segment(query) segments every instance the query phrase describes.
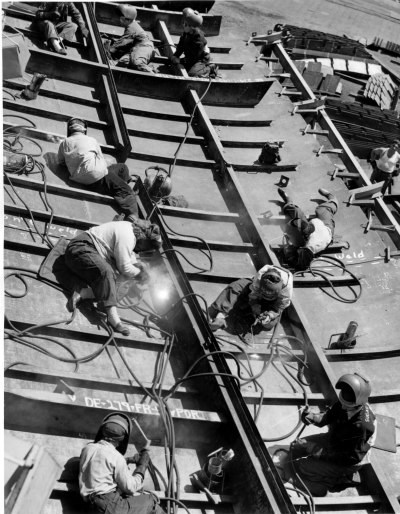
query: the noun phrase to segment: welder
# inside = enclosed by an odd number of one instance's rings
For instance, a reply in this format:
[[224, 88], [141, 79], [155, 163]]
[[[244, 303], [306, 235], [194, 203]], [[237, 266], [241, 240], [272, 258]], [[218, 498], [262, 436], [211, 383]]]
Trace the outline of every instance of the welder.
[[106, 51], [111, 59], [116, 62], [116, 66], [127, 67], [136, 70], [153, 73], [156, 72], [149, 64], [154, 55], [154, 45], [152, 41], [136, 20], [137, 15], [137, 11], [135, 7], [127, 4], [119, 4], [119, 8], [121, 12], [120, 21], [121, 26], [125, 27], [123, 36], [111, 42], [109, 40], [103, 41]]
[[138, 216], [138, 209], [136, 196], [129, 184], [131, 179], [128, 167], [124, 163], [108, 164], [96, 139], [87, 135], [87, 125], [85, 121], [79, 118], [71, 118], [67, 125], [67, 138], [61, 142], [58, 152], [58, 163], [67, 167], [71, 180], [76, 183], [84, 185], [94, 192], [112, 196], [117, 203], [119, 211], [126, 216], [133, 215]]
[[[376, 418], [367, 402], [371, 391], [371, 386], [368, 379], [357, 373], [349, 373], [341, 376], [337, 382], [335, 388], [340, 390], [338, 401], [324, 413], [318, 413], [305, 409], [302, 414], [302, 419], [306, 426], [312, 424], [318, 427], [328, 426], [328, 432], [295, 440], [292, 444], [291, 456], [296, 471], [310, 492], [314, 496], [325, 496], [328, 490], [340, 490], [359, 482], [359, 469], [364, 463], [368, 462], [370, 449], [374, 442], [376, 431]], [[291, 478], [292, 483], [296, 483], [296, 478]]]
[[188, 72], [189, 76], [198, 77], [209, 77], [211, 72], [215, 77], [218, 71], [216, 65], [211, 62], [210, 55], [210, 51], [207, 45], [207, 41], [201, 28], [203, 21], [202, 15], [190, 8], [185, 8], [182, 13], [183, 17], [183, 33], [179, 41], [174, 54], [171, 58], [172, 64], [179, 64], [181, 61], [181, 55], [185, 56], [182, 62]]
[[[133, 457], [123, 458], [127, 450], [132, 427], [130, 418], [122, 412], [108, 414], [103, 420], [93, 442], [84, 447], [81, 453], [79, 471], [79, 485], [80, 493], [84, 500], [92, 505], [101, 514], [109, 513], [118, 514], [146, 514], [151, 513], [160, 514], [164, 512], [159, 505], [156, 496], [149, 493], [141, 492], [144, 478], [150, 459], [150, 449], [148, 443]], [[135, 463], [136, 467], [132, 475], [128, 467], [128, 463]]]
[[384, 194], [392, 182], [394, 177], [400, 174], [400, 139], [394, 139], [389, 147], [381, 147], [373, 149], [371, 153], [370, 160], [373, 166], [373, 171], [370, 178], [371, 182], [374, 183], [383, 181], [384, 183], [381, 190], [382, 194]]
[[94, 300], [102, 303], [107, 315], [107, 321], [115, 331], [127, 336], [129, 332], [129, 328], [121, 322], [117, 309], [117, 277], [121, 276], [127, 280], [134, 280], [142, 285], [148, 278], [148, 265], [138, 260], [134, 252], [147, 252], [159, 249], [161, 245], [160, 228], [155, 224], [132, 216], [122, 221], [114, 221], [95, 226], [86, 231], [79, 234], [69, 242], [65, 252], [65, 264], [74, 275], [73, 292], [68, 303], [69, 310], [73, 311], [81, 300]]
[[[78, 26], [83, 37], [88, 38], [89, 32], [79, 11], [72, 2], [43, 2], [35, 14], [35, 19], [32, 27], [40, 32], [50, 49], [59, 54], [66, 55], [67, 53], [62, 43], [62, 39], [69, 41], [74, 41]], [[69, 15], [73, 21], [68, 21]]]
[[315, 218], [308, 219], [300, 207], [294, 204], [293, 200], [282, 188], [278, 188], [278, 193], [284, 202], [283, 211], [290, 219], [288, 226], [288, 232], [292, 232], [296, 243], [288, 245], [284, 248], [286, 259], [289, 264], [300, 270], [304, 270], [308, 268], [312, 261], [315, 255], [325, 250], [332, 241], [334, 234], [335, 224], [334, 217], [338, 209], [338, 200], [333, 194], [325, 189], [321, 188], [317, 191], [325, 197], [326, 201], [318, 205], [315, 210]]
[[293, 276], [289, 271], [273, 265], [265, 265], [251, 278], [242, 278], [232, 283], [222, 291], [209, 308], [208, 313], [211, 320], [210, 327], [214, 331], [222, 328], [237, 334], [244, 334], [250, 331], [254, 334], [264, 330], [270, 330], [278, 323], [281, 313], [290, 305], [293, 291]]

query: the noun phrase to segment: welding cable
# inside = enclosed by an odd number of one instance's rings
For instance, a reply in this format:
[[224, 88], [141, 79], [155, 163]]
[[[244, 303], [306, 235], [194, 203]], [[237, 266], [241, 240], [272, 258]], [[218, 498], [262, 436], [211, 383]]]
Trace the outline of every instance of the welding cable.
[[14, 101], [16, 101], [18, 97], [9, 91], [3, 88], [3, 93], [5, 93], [9, 94]]
[[286, 489], [293, 491], [302, 496], [306, 502], [309, 510], [311, 514], [315, 514], [315, 509], [313, 508], [313, 504], [309, 494], [293, 485], [294, 484], [284, 484]]
[[[289, 457], [290, 461], [294, 474], [296, 478], [303, 488], [303, 489], [305, 493], [308, 497], [310, 501], [308, 504], [310, 509], [310, 514], [314, 514], [315, 512], [315, 504], [314, 499], [308, 488], [305, 484], [298, 472], [295, 465], [295, 459], [293, 459], [292, 444], [290, 447], [289, 453]], [[295, 487], [294, 485], [295, 489], [297, 489], [296, 485]]]
[[178, 506], [182, 507], [188, 514], [190, 514], [190, 512], [186, 506], [185, 506], [183, 502], [175, 498], [171, 497], [165, 497], [161, 500], [166, 501], [171, 501], [175, 502]]
[[188, 264], [197, 269], [201, 272], [208, 272], [212, 271], [213, 267], [213, 259], [212, 252], [207, 242], [203, 238], [189, 234], [184, 234], [177, 232], [168, 225], [162, 212], [156, 204], [157, 212], [163, 223], [166, 227], [170, 234], [183, 237], [187, 237], [192, 239], [200, 241], [205, 246], [207, 251], [200, 249], [200, 252], [206, 256], [210, 263], [209, 269], [202, 268], [195, 265], [188, 260], [183, 253], [173, 248], [171, 249], [167, 249], [160, 253], [160, 255], [166, 254], [168, 251], [172, 251], [181, 255]]
[[175, 166], [180, 150], [186, 141], [190, 127], [191, 127], [195, 114], [199, 104], [200, 104], [208, 92], [212, 82], [212, 78], [210, 76], [209, 81], [205, 91], [196, 103], [194, 107], [187, 125], [186, 131], [182, 140], [179, 144], [177, 149], [175, 153], [173, 163], [169, 167], [168, 176], [171, 177], [174, 170]]
[[[29, 137], [21, 135], [22, 134], [18, 133], [15, 138], [14, 142], [12, 144], [8, 141], [3, 141], [3, 148], [5, 143], [6, 145], [8, 150], [12, 151], [12, 146], [13, 146], [17, 143], [23, 146], [21, 142], [21, 139], [26, 140], [32, 143], [39, 148], [39, 153], [37, 154], [32, 154], [31, 152], [27, 152], [27, 155], [29, 155], [32, 157], [39, 157], [43, 154], [43, 150], [40, 144], [38, 143], [33, 139]], [[4, 138], [7, 134], [8, 136], [15, 135], [7, 132], [11, 129], [14, 129], [14, 127], [9, 127], [3, 131], [3, 136]]]
[[[344, 303], [355, 303], [360, 297], [362, 293], [362, 285], [359, 278], [354, 273], [347, 269], [346, 265], [337, 258], [326, 255], [324, 256], [320, 256], [314, 259], [307, 270], [314, 276], [319, 276], [324, 279], [331, 288], [334, 293], [330, 293], [324, 289], [320, 288], [323, 292], [332, 298], [336, 299]], [[337, 287], [335, 287], [329, 277], [334, 277], [333, 274], [325, 270], [318, 270], [312, 265], [318, 262], [324, 262], [334, 267], [340, 268], [343, 273], [348, 273], [356, 282], [360, 290], [359, 293], [355, 291], [352, 286], [348, 286], [355, 298], [346, 298], [339, 293]], [[294, 275], [297, 276], [305, 272], [295, 272]]]
[[12, 114], [3, 114], [3, 119], [6, 117], [11, 117], [21, 119], [30, 123], [30, 125], [26, 127], [24, 125], [20, 125], [9, 127], [3, 130], [3, 135], [6, 131], [7, 132], [12, 129], [16, 129], [20, 127], [25, 128], [37, 128], [36, 124], [31, 120], [30, 119], [20, 115]]

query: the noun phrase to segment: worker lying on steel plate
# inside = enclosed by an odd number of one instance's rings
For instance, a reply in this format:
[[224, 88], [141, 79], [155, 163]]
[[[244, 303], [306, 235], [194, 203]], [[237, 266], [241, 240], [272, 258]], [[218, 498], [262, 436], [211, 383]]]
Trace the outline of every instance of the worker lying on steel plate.
[[298, 239], [299, 245], [287, 245], [284, 249], [286, 258], [289, 264], [300, 270], [307, 269], [313, 260], [314, 255], [324, 250], [331, 243], [333, 238], [335, 225], [334, 218], [338, 208], [338, 202], [336, 197], [327, 190], [321, 188], [317, 191], [328, 200], [315, 207], [316, 218], [308, 220], [302, 209], [298, 207], [282, 188], [278, 188], [278, 192], [284, 202], [283, 212], [292, 220], [288, 224], [289, 229], [293, 230]]
[[171, 58], [172, 64], [179, 64], [181, 60], [180, 57], [184, 54], [185, 57], [182, 62], [188, 72], [189, 76], [198, 77], [209, 77], [212, 70], [217, 74], [217, 69], [216, 65], [210, 62], [210, 51], [207, 45], [207, 41], [204, 36], [204, 34], [200, 29], [203, 22], [202, 16], [196, 11], [186, 7], [183, 11], [183, 33], [179, 41], [174, 54]]
[[107, 53], [113, 61], [117, 61], [115, 65], [146, 72], [154, 73], [155, 71], [149, 64], [154, 55], [154, 44], [136, 20], [137, 14], [136, 8], [130, 5], [122, 4], [117, 5], [121, 12], [120, 23], [125, 29], [123, 36], [111, 42], [108, 40], [103, 41]]
[[390, 147], [381, 147], [373, 149], [371, 153], [370, 160], [373, 166], [373, 171], [370, 179], [372, 183], [385, 182], [381, 191], [384, 195], [394, 176], [398, 176], [400, 172], [400, 140], [396, 139], [391, 143]]
[[[128, 445], [131, 429], [131, 421], [127, 415], [121, 412], [108, 414], [103, 420], [94, 441], [83, 448], [80, 458], [79, 481], [80, 493], [84, 500], [92, 504], [98, 513], [127, 514], [160, 514], [164, 512], [159, 505], [156, 496], [149, 493], [141, 492], [144, 478], [150, 459], [149, 445], [144, 447], [133, 457], [124, 458]], [[136, 463], [136, 468], [132, 475], [128, 467], [128, 463]]]
[[135, 252], [148, 251], [158, 249], [161, 244], [160, 230], [158, 226], [147, 221], [138, 219], [134, 217], [128, 217], [128, 221], [114, 221], [93, 227], [78, 235], [69, 242], [65, 254], [65, 263], [72, 272], [79, 277], [82, 285], [74, 291], [68, 303], [68, 308], [72, 311], [80, 300], [91, 299], [103, 303], [107, 316], [107, 320], [114, 330], [125, 335], [129, 335], [129, 328], [121, 322], [117, 309], [117, 292], [116, 277], [120, 274], [125, 279], [133, 279], [141, 283], [148, 279], [147, 267], [136, 259]]
[[96, 139], [87, 135], [87, 125], [85, 121], [79, 118], [71, 118], [67, 125], [67, 138], [61, 142], [58, 152], [58, 163], [66, 166], [73, 182], [87, 186], [92, 192], [113, 196], [118, 205], [119, 211], [126, 215], [138, 215], [138, 209], [136, 197], [128, 183], [131, 181], [128, 167], [124, 164], [120, 163], [108, 165]]
[[[79, 11], [72, 2], [43, 2], [40, 6], [35, 15], [35, 19], [33, 23], [33, 28], [37, 30], [41, 34], [51, 50], [63, 55], [68, 54], [62, 44], [62, 39], [70, 41], [74, 41], [77, 28], [79, 28], [83, 37], [88, 38], [89, 32]], [[72, 21], [68, 21], [68, 16], [72, 17]]]
[[252, 279], [244, 278], [237, 280], [224, 289], [210, 307], [208, 311], [211, 321], [210, 326], [213, 331], [223, 328], [238, 334], [242, 334], [252, 330], [253, 333], [258, 333], [262, 330], [269, 330], [278, 323], [280, 314], [290, 305], [293, 291], [293, 276], [289, 271], [270, 265], [266, 265], [258, 271]]
[[376, 419], [367, 401], [372, 390], [369, 381], [357, 373], [341, 375], [335, 387], [340, 390], [338, 401], [324, 413], [318, 413], [310, 412], [307, 408], [302, 414], [302, 420], [307, 425], [311, 424], [321, 427], [328, 425], [328, 432], [296, 440], [292, 444], [291, 457], [294, 461], [296, 471], [307, 487], [310, 493], [315, 496], [325, 496], [328, 490], [345, 488], [359, 481], [358, 472], [361, 464], [368, 461], [368, 453], [375, 439]]

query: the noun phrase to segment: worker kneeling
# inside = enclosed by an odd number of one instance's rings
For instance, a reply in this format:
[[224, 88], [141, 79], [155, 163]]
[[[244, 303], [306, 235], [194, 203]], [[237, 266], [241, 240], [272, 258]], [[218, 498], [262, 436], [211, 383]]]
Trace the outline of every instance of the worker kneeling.
[[231, 332], [237, 334], [243, 334], [251, 330], [254, 335], [263, 330], [269, 330], [277, 324], [282, 311], [290, 305], [293, 291], [293, 276], [289, 271], [270, 265], [266, 265], [258, 271], [254, 278], [243, 278], [236, 281], [223, 290], [209, 308], [209, 315], [211, 320], [210, 327], [214, 332], [220, 328], [226, 328]]
[[357, 473], [363, 461], [368, 461], [368, 453], [375, 439], [376, 419], [367, 402], [371, 391], [371, 387], [369, 381], [357, 373], [340, 376], [335, 388], [340, 389], [339, 400], [324, 413], [315, 413], [305, 410], [302, 414], [302, 420], [307, 425], [311, 424], [321, 427], [328, 425], [328, 433], [319, 434], [296, 440], [292, 444], [292, 453], [291, 458], [296, 471], [310, 492], [314, 496], [325, 496], [328, 490], [340, 490], [359, 482]]
[[[80, 493], [84, 500], [92, 504], [98, 513], [129, 514], [145, 514], [149, 513], [160, 514], [165, 513], [158, 504], [158, 499], [152, 494], [141, 492], [144, 478], [150, 459], [149, 447], [146, 445], [139, 453], [132, 457], [124, 458], [128, 445], [131, 429], [131, 421], [125, 413], [111, 413], [104, 418], [94, 441], [83, 448], [80, 458], [79, 477], [79, 485]], [[132, 475], [128, 467], [128, 463], [136, 463], [136, 468]]]
[[107, 320], [114, 330], [125, 335], [129, 335], [129, 329], [121, 322], [117, 310], [117, 292], [116, 277], [121, 274], [124, 279], [133, 279], [140, 282], [146, 280], [148, 273], [144, 264], [137, 261], [135, 252], [148, 251], [158, 249], [161, 245], [160, 230], [158, 226], [147, 221], [130, 216], [127, 221], [114, 221], [93, 227], [77, 236], [70, 241], [65, 252], [65, 263], [72, 272], [79, 277], [80, 283], [85, 285], [75, 289], [68, 303], [69, 310], [74, 310], [79, 300], [92, 299], [102, 302], [107, 314]]

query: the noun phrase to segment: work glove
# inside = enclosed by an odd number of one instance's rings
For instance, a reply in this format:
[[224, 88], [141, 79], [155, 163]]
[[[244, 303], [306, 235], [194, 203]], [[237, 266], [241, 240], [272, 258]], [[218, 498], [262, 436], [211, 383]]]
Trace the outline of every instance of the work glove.
[[83, 37], [88, 38], [89, 34], [89, 30], [85, 27], [81, 27], [81, 33]]
[[135, 279], [139, 284], [143, 284], [149, 281], [150, 276], [149, 275], [149, 270], [150, 268], [148, 264], [143, 262], [137, 262], [133, 265], [139, 269], [140, 269], [140, 273], [135, 277]]
[[143, 478], [144, 478], [146, 470], [149, 464], [150, 460], [150, 453], [148, 448], [145, 448], [140, 451], [139, 456], [139, 460], [138, 460], [136, 468], [133, 474], [133, 475], [137, 474], [141, 474]]
[[301, 414], [301, 421], [307, 426], [314, 423], [314, 413], [310, 412], [311, 411], [307, 408], [303, 410], [303, 411]]
[[137, 453], [130, 457], [126, 457], [126, 459], [125, 459], [127, 464], [138, 464], [140, 459], [140, 455], [141, 454]]
[[173, 56], [172, 55], [171, 60], [172, 64], [175, 64], [176, 65], [180, 63], [180, 61], [179, 57]]
[[52, 11], [47, 13], [46, 18], [53, 23], [56, 24], [58, 23], [61, 17], [60, 13], [57, 11]]
[[259, 323], [260, 323], [265, 326], [266, 325], [267, 325], [271, 322], [271, 318], [269, 314], [261, 314], [259, 317]]

